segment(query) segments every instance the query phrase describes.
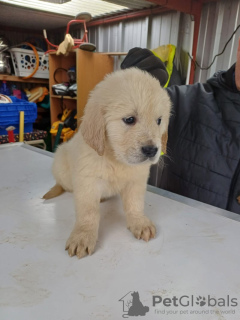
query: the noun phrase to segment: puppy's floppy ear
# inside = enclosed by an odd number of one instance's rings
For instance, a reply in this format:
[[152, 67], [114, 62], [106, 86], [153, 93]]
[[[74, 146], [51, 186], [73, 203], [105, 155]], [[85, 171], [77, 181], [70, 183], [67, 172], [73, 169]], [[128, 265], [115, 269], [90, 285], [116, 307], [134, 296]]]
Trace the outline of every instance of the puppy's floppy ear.
[[85, 108], [84, 114], [80, 128], [81, 132], [86, 143], [91, 147], [101, 156], [103, 155], [105, 146], [105, 125], [102, 108], [94, 102], [94, 99], [89, 99], [89, 100]]

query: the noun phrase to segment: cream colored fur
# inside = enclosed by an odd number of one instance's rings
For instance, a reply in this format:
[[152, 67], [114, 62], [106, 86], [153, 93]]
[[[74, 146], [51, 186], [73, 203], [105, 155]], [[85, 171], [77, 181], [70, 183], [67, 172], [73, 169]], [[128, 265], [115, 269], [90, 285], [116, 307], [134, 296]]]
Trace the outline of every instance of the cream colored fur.
[[[151, 164], [158, 162], [161, 150], [161, 136], [167, 131], [170, 113], [170, 100], [165, 90], [161, 88], [159, 82], [149, 74], [134, 68], [115, 72], [105, 77], [103, 81], [97, 85], [91, 93], [86, 106], [80, 129], [70, 141], [61, 145], [56, 152], [53, 165], [53, 174], [56, 180], [56, 195], [60, 194], [62, 190], [73, 192], [76, 212], [76, 221], [72, 232], [66, 244], [66, 248], [70, 256], [76, 255], [80, 258], [93, 253], [97, 240], [100, 216], [99, 211], [100, 200], [120, 193], [123, 203], [128, 227], [136, 238], [147, 241], [155, 236], [155, 226], [144, 214], [144, 194]], [[155, 145], [159, 150], [154, 158], [146, 158], [142, 152], [142, 147], [147, 145]], [[123, 118], [136, 117], [136, 123], [132, 125], [125, 124]], [[46, 199], [54, 196], [54, 187], [45, 195]], [[158, 117], [162, 119], [160, 125], [156, 124]]]

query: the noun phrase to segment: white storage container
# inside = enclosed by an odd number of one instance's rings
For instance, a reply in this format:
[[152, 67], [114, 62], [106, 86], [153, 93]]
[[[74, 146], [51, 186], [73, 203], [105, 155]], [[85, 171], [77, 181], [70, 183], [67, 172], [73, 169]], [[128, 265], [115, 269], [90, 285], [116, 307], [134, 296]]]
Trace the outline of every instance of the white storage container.
[[[33, 51], [31, 50], [24, 49], [20, 48], [14, 48], [10, 50], [15, 73], [16, 76], [24, 77], [28, 76], [34, 71], [36, 64], [36, 57]], [[45, 56], [43, 61], [42, 59], [44, 54], [44, 52], [38, 52], [39, 58], [39, 66], [38, 70], [33, 76], [33, 78], [44, 78], [48, 79], [49, 77], [49, 67], [48, 56]]]

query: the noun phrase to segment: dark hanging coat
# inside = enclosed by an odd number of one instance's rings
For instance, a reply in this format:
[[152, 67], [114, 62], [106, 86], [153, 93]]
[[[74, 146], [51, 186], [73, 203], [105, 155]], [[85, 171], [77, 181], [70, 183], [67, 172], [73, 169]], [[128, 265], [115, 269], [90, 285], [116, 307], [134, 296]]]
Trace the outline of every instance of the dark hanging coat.
[[191, 85], [173, 86], [167, 89], [173, 104], [173, 114], [171, 118], [168, 133], [168, 156], [164, 158], [165, 163], [161, 178], [162, 179], [158, 179], [157, 186], [175, 193], [240, 214], [240, 206], [236, 199], [240, 192], [240, 92], [237, 91], [234, 79], [235, 65], [226, 72], [218, 72], [204, 84], [198, 83]]

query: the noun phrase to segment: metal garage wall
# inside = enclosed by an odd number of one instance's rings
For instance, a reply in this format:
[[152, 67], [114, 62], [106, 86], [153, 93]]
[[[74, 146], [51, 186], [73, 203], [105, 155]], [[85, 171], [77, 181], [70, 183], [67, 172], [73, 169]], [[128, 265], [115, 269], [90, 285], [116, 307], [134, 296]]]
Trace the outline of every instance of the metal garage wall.
[[180, 13], [178, 12], [172, 12], [170, 13], [164, 14], [156, 16], [153, 16], [150, 22], [151, 22], [149, 28], [148, 44], [148, 48], [152, 49], [157, 47], [161, 45], [169, 44], [177, 45], [178, 41], [179, 25], [180, 17]]
[[[168, 13], [144, 18], [125, 21], [118, 23], [107, 25], [102, 25], [89, 28], [89, 41], [97, 45], [97, 51], [102, 52], [109, 52], [113, 51], [118, 52], [127, 52], [132, 48], [137, 46], [139, 47], [153, 49], [161, 45], [172, 43], [171, 44], [177, 45], [180, 16], [179, 12]], [[115, 68], [119, 68], [119, 64], [123, 58], [117, 58], [115, 64]]]
[[[172, 43], [177, 46], [176, 61], [177, 67], [180, 71], [183, 78], [185, 78], [189, 59], [188, 56], [190, 40], [191, 16], [177, 12], [171, 12], [163, 14], [130, 21], [124, 21], [119, 23], [89, 28], [90, 41], [97, 45], [97, 51], [103, 51], [107, 52], [114, 51], [126, 52], [130, 49], [136, 46], [152, 49], [164, 44]], [[197, 56], [197, 61], [201, 66], [206, 67], [210, 65], [215, 55], [222, 51], [225, 44], [232, 34], [234, 30], [240, 23], [240, 0], [220, 0], [222, 1], [208, 3], [203, 6], [198, 45]], [[240, 35], [240, 28], [222, 55], [216, 58], [215, 63], [207, 70], [200, 70], [198, 67], [195, 72], [195, 82], [203, 82], [217, 71], [229, 68], [235, 62], [238, 39]], [[119, 67], [119, 60], [116, 59], [115, 68]]]
[[[221, 1], [204, 5], [201, 21], [199, 39], [198, 43], [197, 58], [198, 63], [202, 66], [205, 67], [209, 66], [215, 55], [222, 51], [226, 43], [231, 36], [233, 32], [240, 23], [240, 16], [239, 12], [240, 8], [240, 0], [221, 0]], [[195, 78], [195, 82], [203, 82], [208, 78], [213, 75], [215, 71], [228, 69], [236, 60], [236, 55], [238, 44], [238, 40], [240, 36], [240, 30], [239, 28], [235, 35], [227, 47], [225, 51], [221, 56], [217, 57], [213, 65], [207, 70], [196, 69]]]
[[102, 52], [109, 52], [113, 51], [124, 52], [135, 46], [141, 46], [146, 47], [147, 41], [148, 26], [148, 22], [149, 18], [145, 18], [126, 22], [122, 22], [114, 24], [106, 25], [102, 25], [95, 27], [89, 29], [89, 41], [95, 43], [97, 47], [97, 51]]

